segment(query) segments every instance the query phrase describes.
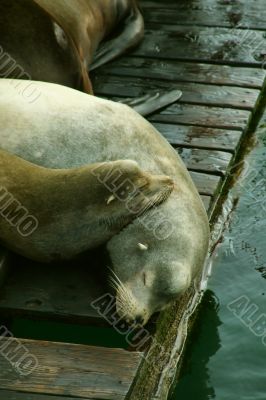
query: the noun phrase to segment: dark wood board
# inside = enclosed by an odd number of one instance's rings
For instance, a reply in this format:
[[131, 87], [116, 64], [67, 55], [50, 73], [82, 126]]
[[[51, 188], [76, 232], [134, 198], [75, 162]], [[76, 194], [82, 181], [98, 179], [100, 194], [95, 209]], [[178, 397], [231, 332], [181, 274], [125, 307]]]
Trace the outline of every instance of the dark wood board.
[[193, 83], [176, 83], [172, 82], [170, 87], [169, 82], [156, 79], [116, 76], [107, 75], [107, 76], [100, 75], [99, 78], [94, 80], [94, 89], [97, 96], [104, 96], [118, 101], [120, 97], [138, 97], [150, 92], [162, 89], [167, 90], [174, 89], [178, 89], [182, 91], [182, 96], [178, 102], [180, 104], [191, 104], [221, 107], [234, 108], [246, 110], [252, 110], [255, 104], [259, 94], [259, 91], [254, 89], [234, 87], [210, 85]]
[[[95, 347], [73, 344], [38, 341], [23, 339], [19, 340], [2, 338], [0, 342], [0, 350], [5, 348], [4, 352], [9, 355], [5, 358], [1, 353], [0, 360], [0, 385], [1, 389], [41, 394], [49, 394], [67, 396], [71, 397], [115, 400], [123, 400], [137, 371], [142, 359], [142, 352], [129, 352], [123, 349]], [[25, 354], [25, 349], [33, 361], [28, 367], [21, 357]], [[7, 360], [12, 356], [13, 365]], [[16, 350], [18, 344], [25, 347]]]
[[[157, 24], [146, 22], [145, 38], [142, 43], [134, 51], [132, 55], [149, 58], [166, 59], [201, 62], [208, 62], [231, 65], [246, 66], [255, 66], [260, 67], [264, 59], [266, 38], [263, 31], [248, 31], [251, 36], [251, 39], [243, 43], [243, 30], [239, 30], [235, 31], [229, 28], [204, 27], [177, 25]], [[254, 51], [254, 42], [255, 40], [256, 46]], [[250, 45], [250, 40], [253, 40], [252, 45]], [[254, 41], [252, 37], [255, 37]]]
[[209, 107], [203, 106], [182, 104], [176, 103], [157, 113], [148, 118], [150, 122], [158, 122], [183, 124], [199, 126], [209, 128], [236, 130], [242, 131], [247, 124], [250, 116], [250, 112], [243, 110], [230, 109], [215, 107]]
[[202, 148], [209, 149], [227, 151], [234, 153], [236, 149], [240, 139], [241, 135], [241, 131], [236, 131], [219, 129], [177, 124], [158, 123], [154, 122], [153, 124], [158, 131], [174, 146], [198, 148]]
[[228, 166], [232, 158], [231, 154], [227, 152], [217, 151], [213, 151], [202, 149], [187, 148], [183, 147], [178, 147], [177, 150], [179, 154], [190, 171], [194, 171], [203, 172], [225, 176]]
[[258, 29], [265, 29], [266, 11], [264, 0], [237, 0], [233, 1], [223, 0], [196, 0], [192, 2], [184, 0], [182, 1], [166, 0], [163, 5], [159, 2], [155, 0], [151, 1], [140, 1], [144, 18], [149, 21], [161, 23], [161, 20], [168, 24], [184, 24], [204, 26], [236, 27]]
[[138, 77], [163, 80], [174, 83], [177, 82], [190, 82], [220, 85], [227, 86], [236, 86], [250, 88], [261, 89], [266, 72], [262, 69], [258, 69], [224, 65], [206, 64], [190, 62], [180, 62], [172, 60], [161, 60], [151, 58], [126, 56], [109, 63], [93, 73], [92, 77], [96, 76], [107, 75]]
[[190, 173], [193, 180], [201, 195], [214, 196], [216, 196], [221, 184], [222, 184], [222, 178], [216, 175], [197, 172], [191, 171]]

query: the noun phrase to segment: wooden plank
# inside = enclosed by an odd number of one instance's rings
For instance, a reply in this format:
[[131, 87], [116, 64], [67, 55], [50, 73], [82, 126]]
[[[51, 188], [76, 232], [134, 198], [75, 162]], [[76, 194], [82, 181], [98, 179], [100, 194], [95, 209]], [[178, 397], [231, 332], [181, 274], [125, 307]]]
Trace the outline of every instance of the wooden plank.
[[[249, 34], [251, 38], [245, 42], [243, 38], [245, 30], [237, 30], [237, 32], [231, 29], [227, 28], [199, 27], [195, 26], [169, 25], [163, 24], [160, 25], [146, 22], [146, 26], [145, 37], [141, 44], [133, 51], [132, 55], [144, 57], [150, 57], [154, 58], [201, 62], [214, 62], [224, 64], [234, 64], [246, 66], [256, 66], [260, 67], [264, 58], [266, 38], [263, 31], [246, 30]], [[254, 41], [257, 44], [254, 52]], [[251, 40], [253, 45], [249, 44]], [[253, 36], [255, 39], [252, 41]]]
[[158, 131], [174, 146], [179, 146], [211, 149], [228, 151], [234, 153], [235, 150], [240, 140], [241, 136], [241, 132], [237, 131], [209, 128], [197, 126], [193, 126], [176, 124], [158, 123], [154, 122], [153, 124]]
[[105, 325], [105, 322], [91, 306], [91, 302], [99, 297], [106, 292], [104, 272], [104, 262], [101, 256], [102, 251], [89, 252], [84, 259], [79, 259], [70, 263], [54, 265], [44, 265], [35, 263], [15, 256], [11, 263], [12, 267], [0, 294], [0, 315], [4, 316], [13, 317], [19, 316], [59, 320], [78, 323], [89, 323], [97, 325]]
[[179, 154], [190, 171], [195, 171], [204, 172], [216, 174], [224, 176], [232, 158], [231, 154], [227, 152], [217, 151], [211, 151], [203, 149], [196, 149], [192, 148], [179, 147], [177, 150]]
[[174, 104], [159, 113], [153, 115], [148, 119], [152, 122], [159, 122], [183, 124], [192, 125], [222, 129], [236, 130], [240, 130], [244, 129], [248, 121], [250, 114], [250, 112], [243, 110], [230, 109], [213, 107], [209, 107], [194, 105], [186, 105]]
[[[0, 388], [0, 399], [3, 400], [76, 400], [77, 398], [78, 397], [60, 396], [47, 395], [39, 394], [33, 394], [6, 390], [1, 390]], [[88, 398], [84, 398], [82, 399], [89, 400], [94, 400], [91, 398], [86, 397]]]
[[[182, 96], [178, 102], [181, 104], [191, 104], [234, 108], [248, 110], [252, 110], [255, 104], [259, 94], [259, 90], [245, 88], [210, 85], [205, 85], [194, 83], [172, 83], [170, 88], [182, 90]], [[150, 91], [155, 91], [159, 89], [169, 89], [169, 82], [162, 81], [157, 79], [146, 79], [133, 77], [111, 76], [102, 76], [94, 81], [94, 91], [97, 96], [107, 96], [108, 98], [112, 98], [116, 101], [120, 99], [120, 97], [137, 97], [149, 92]], [[119, 97], [116, 96], [119, 92]]]
[[222, 181], [220, 177], [216, 175], [200, 173], [198, 172], [190, 171], [190, 174], [198, 190], [201, 195], [214, 196], [215, 196]]
[[167, 60], [161, 60], [130, 56], [128, 57], [125, 56], [112, 62], [95, 72], [91, 77], [97, 76], [99, 80], [103, 74], [107, 75], [126, 76], [131, 76], [162, 80], [174, 82], [190, 82], [211, 84], [229, 86], [237, 86], [258, 89], [262, 87], [265, 75], [265, 71], [261, 69], [248, 68], [242, 67], [222, 65], [194, 63], [188, 62], [182, 62]]
[[242, 27], [257, 29], [265, 29], [266, 13], [265, 0], [239, 0], [235, 1], [221, 0], [196, 0], [192, 3], [185, 1], [165, 1], [163, 8], [161, 3], [155, 0], [154, 1], [142, 0], [141, 3], [142, 12], [145, 20], [161, 23], [161, 20], [168, 24], [184, 24], [206, 26], [211, 26], [230, 27], [238, 25]]
[[[129, 352], [123, 349], [95, 347], [72, 344], [38, 341], [24, 339], [18, 341], [24, 348], [16, 349], [18, 345], [17, 340], [11, 338], [5, 339], [1, 338], [0, 343], [1, 354], [0, 359], [0, 387], [3, 389], [33, 393], [58, 395], [82, 398], [117, 400], [124, 399], [135, 376], [142, 359], [142, 352]], [[22, 358], [26, 350], [35, 360], [29, 366]], [[12, 355], [12, 364], [8, 361]], [[2, 353], [10, 355], [5, 357]]]

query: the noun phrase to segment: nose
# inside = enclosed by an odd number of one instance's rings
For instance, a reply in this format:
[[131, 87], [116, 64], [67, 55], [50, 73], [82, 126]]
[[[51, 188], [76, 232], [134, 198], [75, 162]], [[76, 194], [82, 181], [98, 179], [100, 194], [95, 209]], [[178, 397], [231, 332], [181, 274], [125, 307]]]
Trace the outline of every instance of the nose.
[[135, 322], [136, 325], [141, 325], [141, 327], [144, 323], [144, 319], [143, 316], [139, 315], [137, 315], [134, 322]]

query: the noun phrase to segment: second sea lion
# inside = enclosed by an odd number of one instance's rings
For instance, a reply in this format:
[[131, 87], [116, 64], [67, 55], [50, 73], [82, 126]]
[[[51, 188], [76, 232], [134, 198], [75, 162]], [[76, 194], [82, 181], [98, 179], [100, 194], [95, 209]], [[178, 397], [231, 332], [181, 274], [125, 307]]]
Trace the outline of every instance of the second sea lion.
[[[92, 93], [92, 87], [89, 76], [89, 70], [94, 58], [93, 69], [118, 56], [138, 43], [142, 39], [144, 31], [144, 25], [142, 16], [134, 0], [77, 0], [73, 1], [65, 0], [22, 0], [18, 1], [0, 0], [0, 44], [2, 52], [0, 56], [0, 76], [6, 78], [29, 79], [57, 83]], [[103, 46], [99, 48], [100, 44], [113, 35], [111, 39], [104, 42]]]

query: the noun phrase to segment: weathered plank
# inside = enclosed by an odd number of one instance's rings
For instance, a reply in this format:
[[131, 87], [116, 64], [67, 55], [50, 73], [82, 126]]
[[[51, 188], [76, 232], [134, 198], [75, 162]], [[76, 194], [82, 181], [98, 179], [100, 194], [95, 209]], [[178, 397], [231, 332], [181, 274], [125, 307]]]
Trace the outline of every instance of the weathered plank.
[[155, 0], [149, 1], [141, 1], [142, 10], [145, 20], [161, 23], [163, 21], [168, 24], [185, 24], [205, 26], [210, 26], [231, 27], [238, 26], [255, 29], [265, 29], [266, 13], [265, 4], [264, 0], [239, 0], [235, 1], [221, 0], [196, 0], [192, 3], [187, 1], [182, 1], [178, 2], [169, 0], [165, 1], [163, 8], [161, 3]]
[[[142, 352], [129, 352], [123, 349], [95, 347], [72, 344], [38, 341], [23, 339], [18, 341], [11, 338], [6, 339], [2, 338], [0, 342], [0, 387], [4, 389], [23, 392], [49, 394], [83, 398], [118, 400], [124, 399], [135, 376], [142, 359]], [[28, 359], [23, 357], [27, 350]], [[17, 347], [18, 343], [25, 347]], [[32, 362], [29, 364], [29, 356]]]
[[259, 89], [262, 87], [265, 75], [264, 69], [258, 69], [224, 65], [206, 64], [187, 62], [182, 62], [167, 60], [161, 60], [130, 56], [131, 57], [123, 57], [114, 61], [103, 67], [96, 72], [96, 76], [101, 77], [102, 74], [108, 75], [140, 77], [153, 79], [157, 79], [174, 82], [190, 82], [210, 84], [221, 85], [236, 86]]
[[178, 147], [177, 150], [179, 154], [190, 171], [194, 171], [205, 172], [214, 174], [218, 174], [224, 176], [230, 162], [232, 158], [231, 154], [227, 152], [217, 151], [213, 151], [197, 149], [192, 148]]
[[[161, 24], [146, 23], [145, 40], [134, 50], [133, 55], [164, 59], [203, 62], [214, 62], [224, 64], [232, 64], [246, 66], [256, 66], [260, 67], [264, 59], [266, 38], [263, 31], [249, 30], [234, 30], [227, 28], [223, 28], [203, 27]], [[251, 38], [245, 42], [245, 32], [248, 32]], [[254, 51], [254, 43], [256, 43], [256, 47]]]
[[211, 149], [227, 151], [234, 153], [240, 140], [241, 136], [241, 132], [237, 131], [209, 128], [197, 126], [193, 126], [176, 124], [158, 123], [154, 122], [153, 124], [158, 131], [174, 146], [179, 146]]
[[201, 195], [214, 196], [215, 196], [217, 192], [222, 181], [220, 177], [216, 175], [207, 174], [191, 171], [190, 174], [198, 190]]
[[153, 122], [157, 122], [174, 123], [192, 125], [222, 129], [227, 129], [231, 130], [233, 129], [240, 130], [244, 129], [248, 121], [250, 114], [250, 112], [244, 110], [228, 109], [215, 107], [197, 106], [199, 105], [174, 104], [159, 113], [153, 115], [148, 119]]
[[[47, 395], [39, 394], [34, 394], [19, 392], [12, 391], [6, 390], [1, 390], [0, 388], [0, 400], [76, 400], [77, 398], [78, 397], [60, 396]], [[87, 398], [83, 398], [83, 400], [94, 400], [91, 398], [85, 397]]]
[[[224, 107], [234, 108], [248, 110], [252, 110], [259, 95], [259, 91], [254, 89], [235, 87], [221, 86], [192, 83], [176, 83], [172, 82], [171, 87], [182, 91], [182, 96], [178, 102], [179, 103]], [[101, 75], [99, 79], [94, 79], [94, 90], [96, 95], [101, 96], [106, 96], [117, 101], [121, 97], [137, 97], [149, 92], [161, 89], [169, 89], [169, 82], [162, 81], [158, 79], [147, 79], [133, 77], [111, 76], [105, 76]]]

